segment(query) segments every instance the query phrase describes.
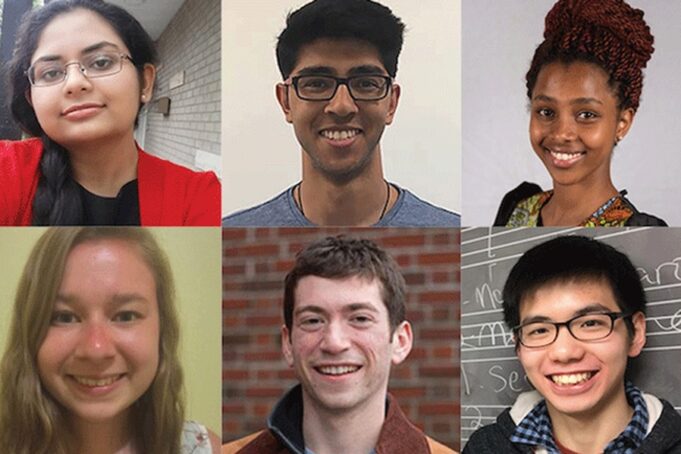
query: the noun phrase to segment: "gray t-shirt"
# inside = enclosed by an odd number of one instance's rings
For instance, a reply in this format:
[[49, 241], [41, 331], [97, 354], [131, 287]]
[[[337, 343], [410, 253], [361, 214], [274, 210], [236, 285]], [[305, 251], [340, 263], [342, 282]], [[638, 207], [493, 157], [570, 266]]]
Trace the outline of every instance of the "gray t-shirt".
[[[460, 215], [442, 208], [433, 205], [419, 198], [409, 191], [391, 183], [392, 186], [398, 189], [399, 195], [394, 205], [374, 227], [460, 227]], [[294, 200], [293, 193], [294, 185], [272, 199], [254, 207], [237, 212], [222, 219], [222, 227], [239, 227], [254, 226], [275, 227], [279, 226], [292, 227], [315, 227], [300, 211]]]

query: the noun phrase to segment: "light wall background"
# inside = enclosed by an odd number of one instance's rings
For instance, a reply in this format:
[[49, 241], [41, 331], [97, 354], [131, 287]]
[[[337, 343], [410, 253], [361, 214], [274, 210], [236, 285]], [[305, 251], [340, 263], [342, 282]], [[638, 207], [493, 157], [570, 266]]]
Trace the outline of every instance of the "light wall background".
[[[175, 280], [177, 303], [181, 324], [181, 359], [185, 375], [185, 385], [187, 397], [187, 419], [195, 420], [207, 426], [220, 436], [221, 432], [221, 234], [219, 229], [209, 228], [153, 228], [153, 232], [161, 247], [168, 256]], [[0, 355], [4, 353], [17, 284], [32, 247], [46, 229], [40, 228], [2, 228], [0, 232], [0, 299]]]
[[[307, 0], [222, 0], [222, 40], [222, 99], [223, 213], [228, 214], [260, 203], [278, 194], [301, 178], [301, 152], [291, 125], [287, 124], [275, 98], [275, 85], [282, 80], [276, 65], [275, 51], [276, 39], [284, 27], [287, 13], [305, 4]], [[425, 3], [411, 0], [380, 0], [405, 22], [407, 28], [396, 80], [403, 87], [395, 122], [385, 130], [382, 141], [383, 162], [386, 177], [432, 203], [457, 212], [461, 212], [460, 189], [461, 174], [460, 85], [460, 0], [429, 0]]]
[[[529, 139], [529, 113], [524, 79], [535, 49], [542, 41], [545, 17], [555, 0], [464, 0], [462, 5], [463, 83], [463, 226], [491, 226], [503, 195], [524, 181], [534, 182], [546, 189], [553, 187], [548, 173], [532, 150]], [[678, 75], [681, 70], [678, 24], [681, 17], [681, 3], [661, 0], [628, 0], [629, 4], [644, 11], [646, 20], [655, 38], [655, 51], [645, 72], [641, 102], [632, 127], [625, 139], [616, 147], [612, 165], [613, 181], [618, 190], [627, 189], [629, 198], [639, 210], [661, 217], [671, 225], [681, 226], [681, 212], [678, 208], [678, 195], [681, 191], [681, 145], [681, 92], [678, 88]]]

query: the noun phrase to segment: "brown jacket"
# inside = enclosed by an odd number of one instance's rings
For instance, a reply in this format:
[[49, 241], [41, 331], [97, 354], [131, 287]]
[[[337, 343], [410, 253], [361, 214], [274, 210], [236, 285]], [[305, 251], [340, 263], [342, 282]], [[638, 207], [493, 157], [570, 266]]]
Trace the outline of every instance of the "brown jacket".
[[[304, 448], [301, 444], [302, 434], [293, 432], [300, 430], [301, 423], [286, 424], [293, 418], [299, 421], [302, 415], [301, 409], [295, 408], [291, 419], [281, 414], [283, 409], [291, 410], [291, 402], [302, 401], [299, 386], [292, 390], [278, 403], [268, 421], [269, 429], [261, 431], [223, 445], [221, 454], [304, 454]], [[387, 411], [386, 418], [382, 427], [377, 444], [375, 448], [376, 454], [456, 454], [451, 449], [426, 436], [408, 420], [393, 397], [388, 394]], [[283, 417], [286, 422], [283, 426], [276, 423]], [[289, 405], [281, 405], [284, 401]]]

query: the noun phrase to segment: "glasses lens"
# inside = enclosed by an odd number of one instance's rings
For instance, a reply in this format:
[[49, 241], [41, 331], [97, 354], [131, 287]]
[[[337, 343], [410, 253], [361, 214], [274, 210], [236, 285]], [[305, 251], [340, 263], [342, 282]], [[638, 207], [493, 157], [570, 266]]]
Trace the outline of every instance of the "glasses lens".
[[336, 88], [336, 81], [334, 78], [322, 76], [301, 76], [297, 78], [297, 83], [296, 87], [299, 97], [306, 99], [328, 99], [332, 97]]
[[594, 340], [601, 339], [608, 336], [612, 330], [613, 322], [612, 318], [608, 315], [604, 314], [588, 314], [572, 319], [569, 327], [574, 336], [580, 340]]
[[121, 56], [114, 53], [98, 53], [87, 56], [82, 63], [86, 71], [87, 77], [98, 77], [110, 75], [119, 72], [121, 69]]
[[556, 326], [551, 323], [545, 322], [534, 322], [522, 326], [519, 331], [521, 343], [528, 347], [538, 347], [547, 345], [553, 342], [555, 338]]
[[30, 81], [37, 86], [46, 86], [61, 82], [65, 76], [65, 68], [62, 63], [54, 61], [38, 61], [32, 65], [28, 72]]
[[349, 83], [350, 91], [355, 99], [364, 100], [372, 100], [379, 99], [385, 96], [388, 86], [388, 79], [381, 76], [361, 76], [350, 78]]

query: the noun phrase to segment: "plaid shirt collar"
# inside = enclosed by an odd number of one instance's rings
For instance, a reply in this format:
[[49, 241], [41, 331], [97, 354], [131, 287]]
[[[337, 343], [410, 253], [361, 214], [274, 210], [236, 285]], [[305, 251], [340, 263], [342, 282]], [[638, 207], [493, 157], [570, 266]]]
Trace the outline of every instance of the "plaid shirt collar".
[[[649, 417], [647, 408], [642, 394], [638, 388], [628, 382], [625, 385], [625, 393], [629, 404], [634, 410], [632, 418], [624, 431], [608, 444], [604, 450], [604, 454], [631, 454], [644, 440], [648, 425]], [[545, 400], [542, 400], [529, 412], [517, 426], [511, 437], [513, 443], [544, 447], [551, 454], [560, 454], [553, 437], [551, 423]]]

